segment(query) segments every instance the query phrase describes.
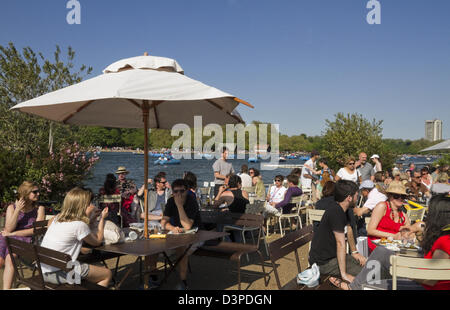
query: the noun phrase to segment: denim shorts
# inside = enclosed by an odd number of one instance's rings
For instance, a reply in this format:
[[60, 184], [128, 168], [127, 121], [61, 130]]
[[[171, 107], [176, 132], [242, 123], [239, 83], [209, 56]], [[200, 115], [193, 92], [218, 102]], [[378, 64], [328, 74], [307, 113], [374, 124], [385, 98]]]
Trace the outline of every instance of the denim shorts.
[[[62, 270], [52, 272], [44, 273], [43, 274], [44, 281], [53, 284], [57, 285], [64, 284], [68, 283], [67, 279], [68, 273]], [[81, 268], [80, 275], [81, 279], [85, 279], [88, 276], [89, 272], [89, 265], [87, 264], [81, 264], [80, 267]]]

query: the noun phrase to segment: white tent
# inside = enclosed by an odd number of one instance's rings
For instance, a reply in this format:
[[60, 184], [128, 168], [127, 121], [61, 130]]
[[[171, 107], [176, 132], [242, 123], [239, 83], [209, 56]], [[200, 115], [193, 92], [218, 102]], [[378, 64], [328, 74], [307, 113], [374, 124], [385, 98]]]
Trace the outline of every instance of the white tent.
[[144, 128], [145, 137], [144, 154], [145, 216], [145, 235], [148, 236], [147, 205], [148, 173], [148, 128], [170, 129], [176, 124], [182, 123], [194, 128], [194, 116], [201, 116], [205, 118], [204, 123], [214, 123], [220, 125], [242, 123], [242, 119], [235, 109], [240, 103], [253, 108], [250, 104], [232, 95], [187, 77], [179, 64], [173, 59], [145, 55], [119, 61], [107, 67], [99, 76], [16, 105], [12, 109], [42, 117], [51, 120], [68, 124], [125, 128]]
[[426, 148], [418, 152], [436, 151], [445, 150], [450, 150], [450, 139], [447, 140], [433, 146]]

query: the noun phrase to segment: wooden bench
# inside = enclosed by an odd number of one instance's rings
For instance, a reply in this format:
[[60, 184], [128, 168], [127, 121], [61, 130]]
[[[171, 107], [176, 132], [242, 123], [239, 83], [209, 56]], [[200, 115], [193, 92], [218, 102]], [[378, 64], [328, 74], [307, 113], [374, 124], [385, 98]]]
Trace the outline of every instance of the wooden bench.
[[[330, 277], [321, 275], [319, 282], [319, 285], [313, 288], [309, 288], [306, 286], [297, 284], [297, 276], [301, 271], [301, 267], [299, 258], [298, 249], [312, 241], [313, 233], [313, 225], [309, 225], [301, 229], [290, 233], [270, 243], [269, 246], [270, 258], [274, 272], [278, 288], [281, 290], [333, 290], [337, 289], [327, 280]], [[276, 262], [294, 251], [297, 267], [297, 271], [294, 278], [283, 285], [281, 284]]]
[[[81, 284], [65, 284], [57, 285], [45, 282], [44, 281], [41, 267], [41, 263], [58, 268], [66, 272], [70, 272], [72, 270], [67, 267], [67, 264], [71, 259], [70, 255], [38, 246], [33, 244], [7, 237], [6, 240], [11, 258], [14, 266], [15, 272], [19, 282], [33, 290], [92, 290], [107, 289], [92, 282], [82, 280]], [[22, 260], [26, 260], [36, 267], [30, 277], [25, 277], [23, 274], [18, 272], [20, 265], [20, 261], [16, 258], [20, 256]]]
[[[241, 257], [245, 254], [257, 253], [260, 258], [265, 284], [267, 287], [268, 283], [266, 280], [266, 274], [264, 266], [264, 259], [258, 248], [259, 244], [246, 244], [233, 242], [217, 241], [215, 244], [207, 243], [195, 251], [193, 255], [210, 257], [231, 260], [237, 264], [238, 278], [238, 289], [241, 290]], [[201, 217], [202, 223], [214, 223], [218, 224], [243, 226], [251, 228], [262, 228], [264, 217], [261, 215], [232, 213], [228, 212], [214, 211], [201, 211]]]

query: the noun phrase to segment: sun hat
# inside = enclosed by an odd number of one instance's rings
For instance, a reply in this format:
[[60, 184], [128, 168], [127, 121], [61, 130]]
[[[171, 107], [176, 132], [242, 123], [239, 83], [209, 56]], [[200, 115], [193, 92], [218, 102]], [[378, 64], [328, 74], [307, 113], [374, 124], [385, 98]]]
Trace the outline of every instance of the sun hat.
[[403, 195], [407, 195], [405, 186], [400, 182], [398, 181], [392, 181], [389, 185], [387, 189], [386, 188], [386, 193], [397, 194]]
[[119, 166], [116, 172], [114, 173], [119, 174], [125, 174], [123, 173], [127, 174], [130, 172], [128, 171], [127, 171], [126, 167], [122, 166]]
[[380, 158], [379, 155], [375, 154], [371, 156], [370, 159], [377, 158], [379, 159]]

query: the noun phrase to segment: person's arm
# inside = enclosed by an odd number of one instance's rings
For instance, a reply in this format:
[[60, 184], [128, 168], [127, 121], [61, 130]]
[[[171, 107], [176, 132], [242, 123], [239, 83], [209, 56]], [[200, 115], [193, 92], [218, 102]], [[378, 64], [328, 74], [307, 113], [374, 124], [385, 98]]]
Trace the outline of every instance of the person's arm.
[[217, 179], [225, 180], [226, 176], [222, 175], [218, 172], [214, 172], [214, 177]]
[[21, 210], [25, 207], [25, 200], [23, 199], [18, 200], [20, 201], [16, 201], [16, 207], [14, 210], [14, 205], [9, 205], [7, 209], [6, 216], [4, 231], [8, 233], [13, 233], [16, 228], [19, 214]]
[[345, 233], [343, 232], [339, 232], [333, 231], [336, 240], [337, 252], [337, 257], [339, 269], [341, 276], [342, 279], [349, 282], [353, 282], [354, 278], [354, 277], [346, 272], [346, 256], [345, 237]]
[[341, 180], [342, 176], [341, 174], [342, 174], [341, 168], [339, 171], [338, 169], [337, 175], [336, 173], [335, 180], [336, 182], [340, 180]]
[[102, 210], [102, 211], [100, 220], [98, 226], [97, 234], [91, 233], [83, 239], [83, 241], [90, 245], [95, 247], [101, 245], [103, 241], [104, 237], [104, 231], [105, 219], [108, 215], [108, 209], [107, 207]]
[[[143, 184], [137, 193], [137, 196], [142, 197], [144, 193], [145, 184]], [[148, 179], [148, 183], [149, 185], [153, 184], [153, 180], [152, 179]]]
[[292, 190], [289, 188], [286, 192], [283, 200], [274, 206], [278, 209], [280, 209], [287, 205], [290, 202], [292, 194]]
[[161, 221], [161, 226], [163, 230], [167, 230], [171, 231], [175, 233], [179, 233], [183, 232], [182, 228], [174, 226], [171, 224], [170, 223], [170, 217], [164, 216], [163, 217]]
[[356, 208], [353, 209], [355, 215], [361, 217], [365, 214], [369, 213], [370, 209], [366, 207], [362, 206], [364, 207]]
[[[162, 220], [162, 215], [159, 215], [151, 214], [149, 212], [148, 216], [148, 220], [153, 221], [158, 221]], [[145, 213], [141, 213], [140, 218], [145, 220]]]
[[[4, 237], [9, 236], [29, 237], [33, 235], [34, 229], [32, 228], [14, 231], [15, 230], [11, 231], [6, 230], [6, 226], [5, 224], [5, 229], [2, 234]], [[41, 205], [38, 209], [38, 214], [36, 220], [37, 221], [43, 221], [45, 218], [45, 208]], [[16, 224], [14, 228], [15, 229], [17, 225], [17, 218], [16, 220]], [[14, 213], [12, 216], [14, 220]]]
[[248, 193], [244, 190], [240, 191], [242, 192], [242, 196], [246, 199], [247, 199], [248, 201], [249, 197]]
[[194, 220], [188, 217], [184, 208], [182, 204], [178, 203], [177, 204], [177, 200], [176, 203], [178, 211], [181, 224], [183, 227], [185, 231], [191, 229], [194, 222]]
[[358, 252], [356, 247], [356, 243], [354, 237], [353, 230], [351, 226], [352, 225], [347, 225], [347, 239], [351, 253], [352, 257], [357, 260], [360, 264], [362, 266], [364, 266], [367, 260], [367, 259]]

